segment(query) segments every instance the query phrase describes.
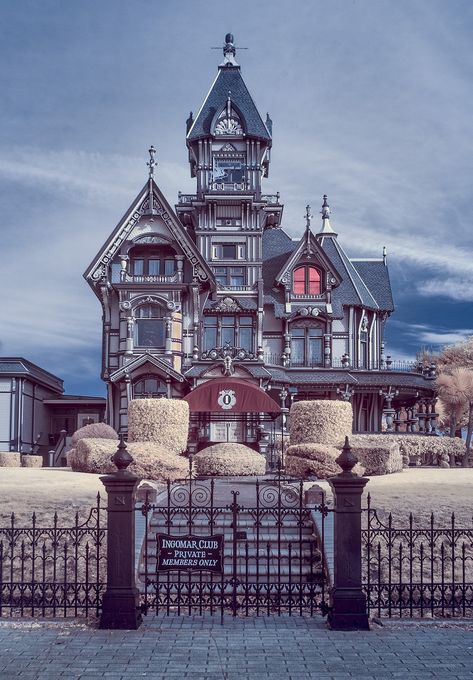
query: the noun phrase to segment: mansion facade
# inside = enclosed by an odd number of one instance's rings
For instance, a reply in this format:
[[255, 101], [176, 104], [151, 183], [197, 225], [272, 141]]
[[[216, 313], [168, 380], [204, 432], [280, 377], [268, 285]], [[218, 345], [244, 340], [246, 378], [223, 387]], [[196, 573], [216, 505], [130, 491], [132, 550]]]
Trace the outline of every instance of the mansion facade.
[[292, 401], [303, 399], [343, 399], [353, 403], [355, 432], [401, 431], [430, 433], [435, 430], [435, 368], [395, 364], [385, 352], [384, 337], [386, 323], [394, 308], [385, 251], [379, 259], [352, 259], [346, 254], [330, 221], [328, 198], [323, 196], [320, 223], [314, 226], [309, 205], [299, 239], [293, 240], [282, 228], [283, 205], [279, 196], [262, 193], [271, 162], [272, 122], [268, 114], [263, 121], [245, 84], [236, 60], [232, 35], [225, 36], [224, 59], [207, 96], [195, 117], [191, 113], [186, 122], [186, 140], [191, 175], [196, 181], [195, 194], [180, 194], [173, 209], [155, 181], [155, 149], [151, 146], [147, 182], [83, 275], [100, 301], [103, 311], [103, 346], [102, 377], [107, 385], [107, 419], [116, 429], [127, 430], [127, 405], [133, 398], [154, 397], [187, 398], [193, 416], [190, 440], [191, 451], [217, 441], [240, 441], [262, 449], [267, 419], [284, 428], [285, 415]]

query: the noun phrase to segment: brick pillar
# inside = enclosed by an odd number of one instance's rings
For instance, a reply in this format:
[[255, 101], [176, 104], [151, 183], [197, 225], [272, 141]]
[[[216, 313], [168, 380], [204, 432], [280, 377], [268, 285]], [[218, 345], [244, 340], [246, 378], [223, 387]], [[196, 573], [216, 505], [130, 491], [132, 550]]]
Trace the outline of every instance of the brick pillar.
[[336, 630], [369, 630], [365, 595], [362, 590], [361, 531], [361, 497], [369, 478], [359, 477], [351, 471], [358, 461], [352, 452], [347, 437], [341, 454], [337, 460], [343, 471], [329, 480], [334, 496], [334, 562], [333, 585], [331, 593], [331, 607], [328, 619], [330, 628]]
[[139, 479], [126, 469], [133, 460], [127, 450], [122, 436], [117, 450], [112, 459], [119, 470], [115, 473], [100, 478], [106, 489], [108, 497], [107, 510], [108, 525], [107, 536], [107, 588], [103, 598], [100, 628], [111, 629], [137, 630], [143, 621], [139, 607], [139, 595], [135, 580], [135, 523], [134, 508], [135, 492]]

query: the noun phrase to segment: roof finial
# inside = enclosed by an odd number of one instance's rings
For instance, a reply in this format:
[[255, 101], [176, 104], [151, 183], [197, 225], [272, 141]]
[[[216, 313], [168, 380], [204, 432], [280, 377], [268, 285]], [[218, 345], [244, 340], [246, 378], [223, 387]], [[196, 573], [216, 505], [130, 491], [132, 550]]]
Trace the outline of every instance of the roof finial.
[[148, 151], [149, 153], [150, 159], [148, 163], [147, 161], [147, 165], [149, 168], [149, 177], [150, 179], [154, 178], [154, 168], [156, 164], [155, 158], [156, 150], [152, 144]]
[[327, 201], [327, 195], [324, 195], [323, 198], [322, 211], [321, 209], [322, 218], [323, 220], [328, 219], [331, 212], [329, 205]]
[[305, 216], [306, 222], [306, 229], [309, 230], [310, 230], [311, 222], [311, 220], [313, 216], [311, 213], [311, 209], [310, 205], [307, 205], [306, 208], [306, 212]]
[[231, 92], [229, 89], [228, 93], [227, 104], [227, 118], [230, 119], [231, 115]]
[[232, 33], [227, 33], [225, 37], [225, 44], [223, 47], [223, 53], [224, 57], [223, 66], [238, 66], [235, 57], [236, 53], [236, 49], [234, 43], [234, 37]]
[[326, 235], [331, 235], [336, 236], [336, 233], [333, 229], [330, 224], [330, 217], [331, 211], [330, 207], [328, 203], [327, 195], [324, 194], [323, 197], [322, 210], [320, 211], [322, 216], [322, 227], [321, 231], [317, 235], [318, 237]]
[[382, 250], [383, 259], [383, 263], [386, 267], [387, 261], [387, 250], [386, 246], [383, 246], [383, 252]]

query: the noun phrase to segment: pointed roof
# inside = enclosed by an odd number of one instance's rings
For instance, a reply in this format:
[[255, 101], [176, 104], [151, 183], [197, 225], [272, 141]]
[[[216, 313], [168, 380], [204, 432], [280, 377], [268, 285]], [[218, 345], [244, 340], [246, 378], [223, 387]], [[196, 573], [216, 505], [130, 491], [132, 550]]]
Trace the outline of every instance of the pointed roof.
[[186, 231], [154, 180], [151, 165], [149, 179], [122, 218], [115, 229], [105, 242], [85, 272], [84, 277], [92, 286], [106, 276], [108, 266], [120, 249], [123, 242], [128, 239], [139, 219], [145, 215], [157, 215], [164, 221], [170, 233], [192, 265], [194, 276], [202, 283], [213, 281], [213, 274], [209, 266]]
[[212, 124], [218, 114], [225, 108], [230, 91], [232, 105], [237, 109], [242, 119], [245, 134], [271, 142], [271, 135], [261, 117], [240, 73], [240, 66], [227, 62], [220, 66], [216, 77], [208, 94], [194, 120], [187, 135], [187, 141], [190, 142], [212, 134]]
[[181, 382], [185, 382], [184, 376], [178, 372], [165, 360], [158, 356], [146, 352], [134, 358], [128, 363], [116, 370], [110, 375], [110, 379], [112, 382], [116, 382], [123, 378], [128, 374], [147, 363], [150, 364], [159, 370], [164, 374], [169, 376], [176, 381]]
[[335, 287], [341, 283], [341, 277], [335, 263], [327, 255], [310, 229], [311, 219], [310, 206], [306, 206], [306, 228], [304, 234], [295, 249], [289, 256], [275, 278], [276, 283], [281, 283], [287, 274], [290, 273], [298, 261], [302, 257], [312, 259], [319, 262], [329, 271], [336, 280]]
[[351, 261], [357, 271], [367, 286], [378, 305], [381, 310], [390, 312], [394, 310], [394, 305], [388, 268], [383, 259], [376, 260], [370, 259], [352, 259]]

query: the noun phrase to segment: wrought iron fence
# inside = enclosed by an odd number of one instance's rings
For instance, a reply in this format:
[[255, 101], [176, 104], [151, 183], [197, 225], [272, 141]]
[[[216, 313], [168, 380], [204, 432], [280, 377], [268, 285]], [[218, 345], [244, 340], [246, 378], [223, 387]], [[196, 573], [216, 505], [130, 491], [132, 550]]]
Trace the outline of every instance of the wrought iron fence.
[[396, 522], [390, 513], [384, 522], [379, 517], [377, 511], [371, 507], [370, 495], [364, 514], [367, 526], [362, 531], [364, 578], [364, 588], [367, 598], [368, 613], [376, 616], [423, 617], [463, 617], [473, 615], [473, 517], [470, 527], [458, 526], [453, 512], [448, 526], [439, 526], [432, 512], [428, 526], [419, 526], [411, 512], [406, 526]]
[[[166, 492], [153, 504], [148, 497], [137, 510], [145, 519], [145, 534], [140, 567], [141, 599], [143, 612], [188, 614], [208, 611], [212, 614], [230, 612], [235, 616], [265, 615], [287, 613], [291, 615], [326, 613], [326, 575], [324, 566], [323, 523], [329, 511], [322, 496], [321, 504], [310, 509], [304, 505], [303, 484], [278, 476], [274, 480], [256, 481], [248, 486], [240, 502], [240, 491], [232, 490], [228, 496], [228, 483], [218, 483], [213, 480], [189, 479], [167, 484]], [[221, 545], [221, 552], [213, 554], [217, 567], [207, 568], [200, 563], [200, 551], [195, 549], [194, 566], [188, 567], [186, 561], [190, 554], [186, 545], [199, 545], [199, 540], [206, 540], [206, 545]], [[310, 510], [318, 510], [322, 528], [316, 537]], [[167, 563], [164, 554], [169, 547], [182, 546]], [[226, 487], [228, 503], [222, 495], [222, 484]]]
[[106, 564], [106, 518], [98, 493], [96, 506], [91, 509], [86, 520], [82, 521], [77, 512], [73, 526], [63, 526], [56, 512], [50, 527], [39, 526], [34, 512], [28, 526], [18, 526], [14, 513], [10, 518], [9, 526], [0, 527], [0, 617], [11, 616], [59, 616], [98, 615], [105, 586]]

